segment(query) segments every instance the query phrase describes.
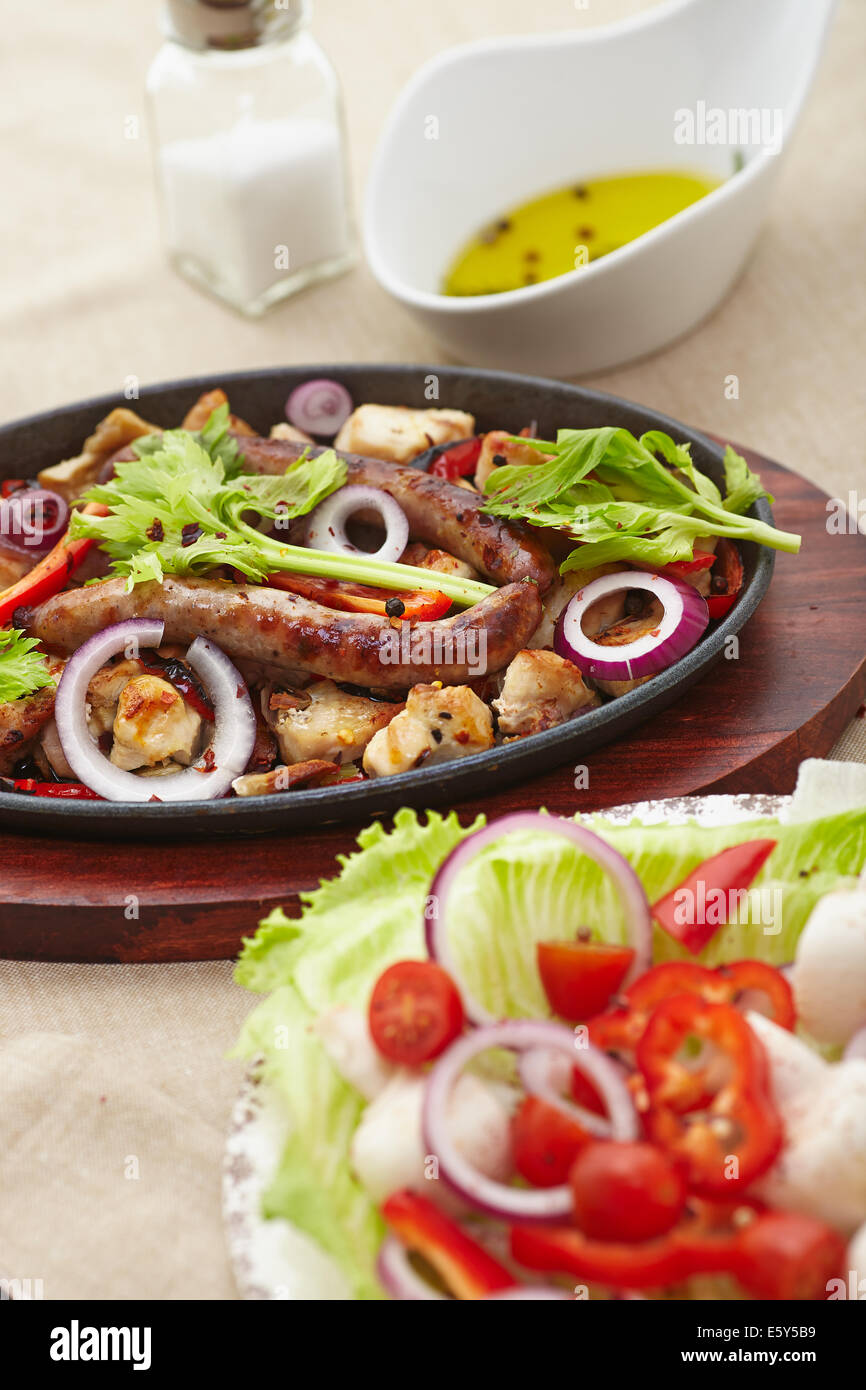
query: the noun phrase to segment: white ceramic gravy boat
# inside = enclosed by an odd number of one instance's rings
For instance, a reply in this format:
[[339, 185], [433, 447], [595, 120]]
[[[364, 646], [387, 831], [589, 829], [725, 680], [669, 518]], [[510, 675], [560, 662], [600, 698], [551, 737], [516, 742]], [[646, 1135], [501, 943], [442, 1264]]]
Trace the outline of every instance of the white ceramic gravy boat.
[[[460, 360], [553, 376], [597, 371], [655, 350], [689, 330], [712, 310], [736, 280], [761, 225], [777, 172], [814, 74], [836, 0], [672, 0], [636, 18], [593, 30], [487, 40], [451, 49], [422, 67], [399, 97], [380, 140], [367, 190], [364, 227], [366, 253], [376, 278]], [[718, 189], [634, 242], [554, 280], [496, 295], [448, 298], [438, 291], [446, 267], [462, 244], [483, 226], [533, 196], [597, 176], [666, 168], [695, 168], [727, 179]], [[744, 166], [733, 174], [739, 150]]]

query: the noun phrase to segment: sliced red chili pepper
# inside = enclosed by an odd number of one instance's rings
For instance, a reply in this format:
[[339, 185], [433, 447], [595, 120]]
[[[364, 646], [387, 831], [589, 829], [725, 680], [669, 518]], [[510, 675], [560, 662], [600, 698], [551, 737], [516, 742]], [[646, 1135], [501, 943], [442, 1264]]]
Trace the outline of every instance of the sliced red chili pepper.
[[[769, 1092], [767, 1059], [759, 1041], [743, 1017], [731, 1005], [711, 1003], [695, 996], [681, 994], [661, 1002], [651, 1015], [636, 1051], [637, 1063], [644, 1078], [651, 1105], [643, 1118], [648, 1136], [685, 1164], [689, 1186], [701, 1195], [724, 1198], [740, 1191], [769, 1169], [782, 1147], [783, 1130]], [[685, 1053], [692, 1039], [704, 1044], [710, 1055], [690, 1059]]]
[[99, 800], [103, 799], [83, 784], [58, 782], [41, 782], [35, 779], [27, 778], [15, 779], [12, 784], [15, 791], [23, 794], [45, 798], [64, 799]]
[[[13, 585], [0, 593], [0, 626], [7, 624], [18, 607], [36, 605], [59, 593], [97, 541], [91, 537], [72, 538], [68, 532], [56, 545], [31, 571]], [[82, 509], [84, 514], [107, 516], [110, 510], [102, 504], [90, 503]]]
[[427, 1199], [407, 1190], [401, 1190], [391, 1195], [383, 1204], [382, 1213], [387, 1223], [407, 1248], [421, 1255], [438, 1274], [454, 1297], [461, 1300], [475, 1300], [516, 1285], [517, 1281], [511, 1273], [474, 1240], [454, 1221]]
[[271, 587], [298, 594], [324, 606], [343, 611], [374, 613], [384, 617], [393, 617], [413, 621], [432, 621], [447, 614], [453, 603], [445, 594], [435, 590], [390, 591], [348, 582], [282, 573], [270, 575], [266, 583]]
[[710, 568], [714, 565], [716, 558], [715, 554], [694, 549], [691, 560], [672, 562], [664, 567], [665, 573], [680, 577], [701, 572]]
[[720, 538], [717, 545], [715, 557], [716, 563], [712, 583], [724, 581], [726, 587], [720, 593], [712, 589], [706, 600], [711, 618], [717, 619], [726, 615], [733, 605], [743, 584], [744, 572], [741, 557], [735, 544], [726, 538]]
[[536, 949], [538, 969], [550, 1006], [557, 1015], [571, 1022], [588, 1019], [600, 1012], [620, 987], [634, 959], [634, 949], [602, 942], [578, 941], [539, 942]]
[[625, 1289], [659, 1288], [679, 1282], [695, 1274], [731, 1271], [735, 1255], [734, 1238], [729, 1234], [713, 1236], [686, 1225], [659, 1239], [634, 1244], [591, 1240], [572, 1227], [513, 1226], [510, 1233], [510, 1250], [514, 1259], [528, 1269], [572, 1276], [577, 1279]]
[[720, 965], [713, 973], [718, 983], [713, 987], [717, 992], [716, 997], [739, 1007], [754, 1007], [763, 1012], [758, 1002], [751, 1000], [750, 996], [757, 993], [763, 996], [769, 1006], [768, 1016], [779, 1027], [792, 1031], [796, 1022], [796, 1007], [791, 986], [779, 970], [763, 962], [751, 959]]
[[653, 917], [668, 933], [694, 954], [698, 954], [721, 927], [729, 921], [730, 909], [739, 905], [739, 896], [748, 889], [777, 843], [771, 839], [755, 839], [728, 848], [704, 861], [678, 885], [652, 906]]

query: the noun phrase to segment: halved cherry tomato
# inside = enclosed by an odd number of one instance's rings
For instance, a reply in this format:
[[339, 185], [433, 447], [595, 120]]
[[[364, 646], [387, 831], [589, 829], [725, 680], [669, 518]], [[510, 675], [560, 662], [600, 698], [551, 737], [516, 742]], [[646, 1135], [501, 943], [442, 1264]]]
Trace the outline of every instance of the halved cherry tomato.
[[655, 1239], [667, 1233], [679, 1222], [685, 1207], [686, 1189], [682, 1174], [666, 1153], [649, 1143], [594, 1140], [584, 1146], [573, 1163], [569, 1176], [576, 1224], [589, 1239], [616, 1242], [640, 1242]]
[[599, 1092], [583, 1071], [577, 1068], [573, 1068], [571, 1078], [571, 1095], [575, 1102], [590, 1112], [603, 1116], [607, 1115], [607, 1107]]
[[733, 1265], [736, 1276], [753, 1297], [764, 1300], [826, 1300], [829, 1281], [840, 1275], [845, 1267], [845, 1244], [837, 1232], [824, 1223], [811, 1217], [780, 1211], [769, 1211], [760, 1215], [740, 1232], [736, 1239]]
[[567, 1181], [570, 1170], [581, 1149], [593, 1138], [581, 1125], [555, 1106], [534, 1095], [526, 1095], [512, 1120], [512, 1137], [515, 1167], [518, 1173], [534, 1186], [544, 1188], [562, 1185]]
[[698, 954], [721, 927], [728, 922], [731, 906], [737, 903], [736, 895], [748, 889], [777, 843], [771, 839], [753, 839], [730, 847], [704, 861], [678, 885], [652, 906], [653, 917], [674, 939], [682, 943], [692, 954]]
[[[724, 1199], [738, 1193], [769, 1168], [782, 1148], [784, 1130], [770, 1094], [767, 1059], [761, 1044], [743, 1017], [731, 1005], [711, 1003], [693, 995], [679, 994], [661, 1002], [652, 1013], [636, 1049], [637, 1062], [646, 1084], [650, 1105], [643, 1117], [647, 1136], [684, 1166], [689, 1187], [700, 1195]], [[708, 1054], [691, 1060], [684, 1050], [694, 1038]]]
[[567, 1275], [589, 1282], [598, 1282], [614, 1288], [633, 1289], [659, 1288], [680, 1282], [694, 1274], [731, 1271], [734, 1257], [734, 1238], [728, 1234], [713, 1236], [690, 1224], [674, 1230], [660, 1239], [641, 1243], [594, 1241], [572, 1227], [513, 1226], [510, 1235], [510, 1249], [514, 1260], [529, 1269]]
[[717, 545], [715, 557], [716, 564], [712, 582], [724, 580], [726, 587], [722, 592], [711, 591], [706, 600], [711, 618], [716, 619], [725, 616], [732, 606], [742, 586], [744, 573], [741, 557], [735, 544], [726, 538], [721, 538]]
[[373, 1041], [384, 1056], [395, 1063], [410, 1066], [419, 1065], [439, 1055], [461, 1032], [464, 1019], [463, 1008], [458, 990], [448, 973], [433, 961], [406, 960], [395, 964], [384, 971], [375, 984], [369, 1004], [369, 1023]]
[[[34, 606], [59, 593], [97, 541], [91, 537], [72, 538], [67, 530], [66, 535], [47, 553], [31, 571], [10, 587], [0, 593], [0, 628], [10, 622], [16, 608], [23, 606]], [[89, 503], [82, 510], [84, 514], [107, 516], [110, 510], [102, 504]]]
[[426, 1198], [407, 1190], [401, 1190], [388, 1197], [382, 1208], [384, 1219], [407, 1248], [423, 1256], [440, 1277], [454, 1297], [461, 1300], [479, 1300], [488, 1295], [513, 1286], [518, 1282], [514, 1276], [479, 1244], [466, 1234], [462, 1227]]
[[[434, 621], [449, 611], [453, 601], [438, 590], [390, 591], [348, 582], [284, 573], [270, 575], [266, 583], [271, 587], [298, 594], [324, 606], [343, 611], [374, 613], [383, 616], [392, 616], [411, 621]], [[402, 611], [397, 611], [395, 601], [402, 605]], [[396, 611], [388, 613], [389, 602]]]
[[572, 1023], [590, 1018], [605, 1008], [611, 996], [619, 989], [634, 959], [634, 952], [632, 948], [593, 941], [555, 941], [538, 943], [536, 952], [539, 972], [549, 1003], [556, 1014]]
[[[430, 452], [430, 457], [425, 469], [432, 475], [454, 483], [458, 478], [471, 476], [475, 471], [483, 443], [483, 436], [476, 436], [469, 439], [434, 447]], [[420, 466], [418, 460], [414, 460], [414, 466]]]

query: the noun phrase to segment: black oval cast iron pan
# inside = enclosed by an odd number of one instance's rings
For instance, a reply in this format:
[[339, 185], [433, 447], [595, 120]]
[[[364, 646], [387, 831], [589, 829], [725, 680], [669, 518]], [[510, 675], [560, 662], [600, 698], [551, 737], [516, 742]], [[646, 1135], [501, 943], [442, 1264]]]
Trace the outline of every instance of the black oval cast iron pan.
[[[723, 653], [726, 639], [745, 624], [766, 592], [773, 572], [774, 552], [749, 542], [741, 547], [746, 578], [738, 601], [724, 619], [712, 625], [697, 646], [678, 663], [626, 695], [555, 728], [465, 759], [379, 780], [258, 797], [199, 803], [130, 804], [56, 801], [0, 791], [0, 827], [25, 833], [120, 839], [200, 838], [304, 828], [326, 823], [367, 820], [406, 806], [423, 808], [453, 804], [552, 769], [609, 742], [681, 696]], [[175, 428], [200, 393], [220, 385], [227, 391], [232, 410], [264, 435], [283, 416], [286, 398], [295, 385], [317, 376], [342, 380], [356, 402], [451, 407], [472, 412], [481, 431], [499, 427], [516, 432], [534, 420], [539, 437], [555, 437], [556, 429], [622, 425], [637, 435], [656, 428], [691, 446], [695, 463], [718, 483], [723, 482], [722, 448], [698, 432], [648, 408], [586, 388], [502, 372], [443, 366], [354, 364], [299, 367], [208, 375], [143, 388], [137, 402], [110, 395], [43, 413], [0, 427], [0, 477], [31, 476], [45, 466], [76, 455], [98, 421], [117, 405], [127, 404], [155, 423]], [[771, 523], [771, 508], [761, 500], [751, 513]]]

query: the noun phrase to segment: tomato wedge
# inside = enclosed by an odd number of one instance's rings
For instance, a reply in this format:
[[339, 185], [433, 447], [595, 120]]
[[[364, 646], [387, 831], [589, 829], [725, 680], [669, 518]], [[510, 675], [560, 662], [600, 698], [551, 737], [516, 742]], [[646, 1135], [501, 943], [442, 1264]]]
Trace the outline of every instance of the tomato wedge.
[[544, 1188], [562, 1185], [567, 1181], [572, 1165], [583, 1147], [593, 1138], [580, 1124], [554, 1105], [536, 1096], [527, 1095], [515, 1114], [512, 1123], [512, 1138], [515, 1166], [518, 1173], [534, 1186]]
[[739, 552], [735, 544], [726, 538], [721, 538], [717, 545], [715, 558], [716, 566], [712, 581], [712, 591], [707, 597], [707, 604], [711, 618], [717, 619], [726, 615], [733, 605], [743, 583], [744, 571]]
[[477, 1300], [516, 1285], [516, 1278], [479, 1244], [470, 1238], [460, 1226], [426, 1198], [407, 1190], [401, 1190], [389, 1196], [381, 1208], [384, 1219], [407, 1248], [423, 1256], [440, 1277], [454, 1297], [461, 1300]]
[[641, 1242], [657, 1238], [667, 1233], [680, 1221], [685, 1207], [686, 1189], [681, 1172], [667, 1154], [650, 1143], [594, 1140], [582, 1148], [574, 1162], [569, 1175], [576, 1224], [589, 1239], [618, 1242]]
[[845, 1267], [845, 1243], [835, 1230], [815, 1218], [787, 1212], [769, 1211], [758, 1216], [737, 1236], [734, 1257], [734, 1272], [746, 1290], [756, 1298], [766, 1300], [826, 1300], [829, 1281], [840, 1275]]
[[[10, 622], [16, 608], [23, 606], [34, 606], [59, 593], [97, 541], [89, 537], [72, 538], [67, 530], [66, 535], [48, 552], [32, 570], [13, 585], [0, 593], [0, 627]], [[110, 510], [102, 504], [89, 503], [82, 510], [84, 514], [107, 516]]]
[[761, 869], [777, 843], [771, 839], [755, 839], [728, 848], [704, 861], [679, 884], [652, 906], [653, 917], [674, 939], [682, 943], [692, 954], [698, 954], [712, 938], [720, 927], [729, 921], [731, 909], [739, 906], [739, 895], [747, 890]]
[[407, 960], [395, 964], [384, 971], [375, 984], [369, 1004], [369, 1022], [372, 1039], [383, 1056], [400, 1065], [417, 1066], [437, 1056], [461, 1033], [464, 1019], [462, 1003], [456, 986], [446, 971], [432, 961]]
[[551, 1007], [556, 1014], [570, 1022], [576, 1022], [590, 1018], [605, 1008], [610, 998], [620, 987], [634, 959], [634, 952], [632, 948], [592, 941], [554, 941], [538, 943], [536, 952], [539, 974]]
[[297, 594], [328, 607], [343, 611], [370, 613], [413, 621], [433, 621], [445, 615], [452, 606], [452, 600], [437, 590], [388, 591], [354, 583], [285, 573], [277, 573], [269, 576], [267, 582], [269, 586]]

